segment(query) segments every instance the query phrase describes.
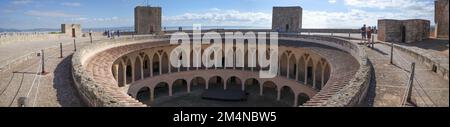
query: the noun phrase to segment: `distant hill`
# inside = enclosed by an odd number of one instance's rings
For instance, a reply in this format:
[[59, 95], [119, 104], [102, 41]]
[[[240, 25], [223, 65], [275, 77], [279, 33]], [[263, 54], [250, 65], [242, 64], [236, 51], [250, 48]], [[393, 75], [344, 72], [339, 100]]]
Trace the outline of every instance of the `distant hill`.
[[44, 28], [28, 29], [19, 30], [17, 29], [12, 29], [0, 28], [0, 32], [55, 32], [60, 31], [60, 29], [50, 28]]

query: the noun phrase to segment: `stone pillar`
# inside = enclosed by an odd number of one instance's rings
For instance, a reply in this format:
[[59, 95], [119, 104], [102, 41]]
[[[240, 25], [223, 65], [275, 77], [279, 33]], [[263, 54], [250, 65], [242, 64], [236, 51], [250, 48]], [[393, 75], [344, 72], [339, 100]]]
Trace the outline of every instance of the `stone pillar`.
[[191, 91], [191, 86], [190, 82], [186, 81], [187, 83], [187, 93], [190, 93]]
[[294, 99], [294, 103], [293, 107], [297, 107], [298, 103], [297, 99], [298, 101], [298, 95], [296, 93]]
[[[245, 91], [245, 80], [243, 84], [242, 82], [241, 89], [243, 91]], [[253, 84], [252, 83], [252, 85], [253, 85]]]
[[150, 89], [151, 93], [150, 95], [150, 99], [153, 103], [154, 99], [154, 89], [152, 89], [154, 88]]
[[290, 58], [288, 55], [287, 64], [287, 69], [286, 73], [287, 71], [287, 76], [286, 76], [289, 80], [290, 76]]
[[173, 91], [173, 84], [169, 84], [169, 95], [171, 98]]
[[144, 68], [143, 61], [144, 60], [140, 60], [140, 68], [141, 72], [140, 70], [141, 74], [141, 80], [145, 79], [144, 78], [144, 70], [143, 66]]
[[162, 75], [162, 59], [163, 58], [159, 57], [159, 75]]
[[305, 79], [304, 84], [307, 85], [308, 79], [307, 74], [308, 70], [307, 67], [308, 67], [307, 63], [305, 63], [304, 70], [305, 70], [304, 73], [304, 81]]
[[312, 74], [313, 78], [312, 76], [313, 80], [312, 82], [313, 84], [313, 89], [317, 88], [316, 87], [316, 75], [315, 77], [316, 73], [316, 69], [315, 71], [316, 68], [314, 64], [313, 63], [313, 67], [312, 71], [313, 69]]
[[260, 96], [263, 96], [263, 84], [260, 84]]
[[281, 97], [281, 88], [278, 88], [278, 85], [277, 87], [278, 89], [277, 90], [277, 101], [280, 101]]
[[132, 75], [131, 73], [132, 77], [131, 78], [132, 80], [131, 84], [132, 83], [135, 82], [135, 67], [134, 63], [132, 63], [131, 68]]
[[295, 72], [295, 80], [298, 81], [299, 81], [299, 77], [298, 79], [299, 76], [299, 73], [301, 73], [297, 70], [299, 70], [299, 65], [301, 64], [297, 63], [296, 67], [297, 66], [296, 70], [294, 70]]
[[150, 77], [153, 77], [153, 61], [152, 60], [154, 59], [151, 59], [149, 60], [150, 64], [149, 68], [150, 66]]
[[119, 75], [118, 77], [119, 73], [118, 74], [119, 65], [118, 64], [114, 64], [113, 68], [114, 72], [113, 71], [114, 75], [114, 76], [117, 81], [118, 83], [119, 81]]
[[123, 75], [122, 73], [123, 79], [123, 86], [126, 86], [127, 82], [127, 80], [126, 76], [127, 78], [126, 73], [126, 65], [121, 67], [124, 69], [122, 69], [123, 71], [122, 70]]
[[322, 67], [321, 80], [320, 79], [321, 83], [321, 88], [325, 87], [324, 86], [324, 77], [325, 67]]

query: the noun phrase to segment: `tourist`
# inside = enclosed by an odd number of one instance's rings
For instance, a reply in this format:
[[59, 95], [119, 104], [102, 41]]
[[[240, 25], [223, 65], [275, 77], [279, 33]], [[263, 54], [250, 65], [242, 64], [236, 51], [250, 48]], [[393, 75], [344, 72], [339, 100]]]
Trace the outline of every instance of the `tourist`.
[[362, 38], [362, 40], [363, 42], [366, 38], [366, 25], [364, 24], [362, 28], [360, 30]]
[[110, 31], [108, 29], [107, 33], [107, 37], [110, 38], [111, 36], [110, 35]]
[[117, 30], [117, 37], [120, 37], [120, 30]]
[[370, 44], [374, 42], [371, 42], [371, 39], [372, 35], [371, 35], [373, 30], [372, 30], [370, 26], [369, 26], [366, 31], [367, 37], [367, 46], [370, 47]]

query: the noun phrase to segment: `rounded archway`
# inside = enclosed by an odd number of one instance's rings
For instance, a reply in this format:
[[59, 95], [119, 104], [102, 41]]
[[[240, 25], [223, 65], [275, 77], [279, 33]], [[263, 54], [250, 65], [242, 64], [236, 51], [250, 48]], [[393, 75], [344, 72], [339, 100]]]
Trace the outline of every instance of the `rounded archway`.
[[206, 89], [206, 80], [204, 78], [200, 77], [195, 77], [197, 78], [192, 79], [191, 84], [191, 91], [202, 91]]
[[158, 54], [156, 52], [153, 56], [152, 61], [152, 70], [153, 76], [155, 76], [160, 75], [161, 67], [160, 58]]
[[297, 100], [297, 105], [300, 106], [304, 104], [305, 103], [310, 100], [310, 98], [307, 94], [303, 93], [300, 93], [298, 96], [296, 102]]
[[228, 79], [226, 85], [227, 83], [227, 88], [225, 89], [232, 90], [242, 90], [242, 82], [240, 78], [234, 76], [232, 77], [231, 77]]
[[211, 77], [208, 82], [208, 89], [224, 89], [224, 82], [222, 78], [218, 76], [213, 76], [215, 77]]
[[280, 66], [279, 64], [280, 68], [279, 66], [280, 70], [280, 75], [286, 77], [287, 75], [287, 71], [288, 61], [287, 63], [288, 58], [286, 54], [287, 53], [283, 53], [280, 58]]
[[150, 77], [150, 75], [152, 71], [153, 70], [149, 67], [151, 66], [150, 59], [148, 55], [146, 55], [144, 56], [143, 65], [143, 70], [144, 78], [146, 78]]
[[305, 68], [306, 68], [305, 64], [305, 60], [303, 56], [299, 59], [298, 66], [298, 81], [305, 83], [305, 71], [306, 73]]
[[282, 102], [287, 104], [288, 105], [293, 106], [295, 102], [295, 94], [293, 90], [288, 86], [283, 86], [280, 91], [280, 99]]
[[142, 72], [141, 74], [143, 68], [141, 68], [141, 59], [138, 57], [135, 58], [134, 67], [134, 80], [136, 81], [141, 80], [142, 77], [141, 76]]
[[245, 91], [251, 94], [261, 95], [260, 94], [260, 84], [258, 80], [253, 78], [249, 79], [248, 78], [245, 82]]
[[297, 63], [296, 59], [294, 55], [291, 55], [290, 59], [289, 57], [289, 73], [288, 75], [289, 79], [295, 79], [297, 71]]
[[141, 88], [138, 92], [136, 96], [136, 99], [140, 102], [141, 102], [145, 104], [150, 104], [148, 103], [152, 100], [150, 99], [151, 97], [151, 92], [150, 88], [146, 87], [142, 87], [144, 88]]
[[277, 87], [275, 83], [271, 81], [266, 81], [265, 83], [264, 81], [263, 88], [263, 96], [264, 96], [271, 99], [276, 100], [277, 98], [277, 96], [278, 92]]
[[175, 95], [186, 93], [187, 93], [187, 89], [188, 89], [187, 85], [188, 85], [186, 80], [182, 79], [179, 79], [175, 81], [174, 82], [172, 85], [172, 94]]
[[163, 82], [159, 83], [154, 87], [154, 97], [155, 99], [166, 96], [169, 96], [169, 85], [167, 83]]
[[126, 65], [125, 74], [126, 72], [125, 76], [126, 74], [126, 84], [129, 84], [133, 82], [133, 70], [131, 61], [128, 59]]
[[167, 54], [165, 53], [163, 53], [162, 58], [161, 65], [162, 69], [161, 67], [162, 71], [162, 74], [166, 74], [169, 73], [169, 68], [170, 70], [169, 66], [170, 68], [169, 63], [169, 59]]

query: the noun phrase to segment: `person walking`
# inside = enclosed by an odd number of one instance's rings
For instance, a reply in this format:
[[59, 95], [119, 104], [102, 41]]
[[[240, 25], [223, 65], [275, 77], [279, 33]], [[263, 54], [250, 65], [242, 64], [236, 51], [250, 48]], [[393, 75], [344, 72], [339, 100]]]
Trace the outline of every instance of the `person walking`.
[[366, 38], [366, 30], [367, 32], [366, 24], [364, 24], [362, 28], [360, 30], [362, 38], [363, 43], [364, 42]]
[[370, 26], [369, 26], [366, 31], [367, 37], [367, 46], [370, 47], [371, 43], [374, 43], [372, 42], [371, 41], [372, 35], [372, 31], [373, 31]]

